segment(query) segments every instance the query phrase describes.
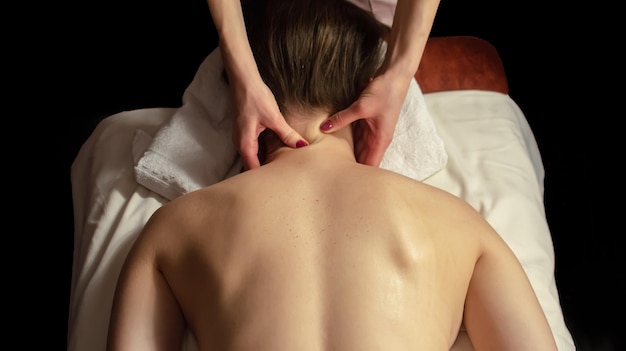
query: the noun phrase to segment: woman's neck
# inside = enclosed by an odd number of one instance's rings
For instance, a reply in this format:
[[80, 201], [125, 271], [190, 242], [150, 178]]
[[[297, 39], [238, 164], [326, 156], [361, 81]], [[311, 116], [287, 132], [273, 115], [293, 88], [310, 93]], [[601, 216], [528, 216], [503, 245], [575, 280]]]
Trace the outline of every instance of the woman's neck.
[[285, 116], [287, 123], [307, 141], [309, 145], [298, 149], [294, 149], [285, 145], [271, 130], [267, 130], [264, 134], [262, 143], [265, 149], [261, 152], [265, 154], [264, 163], [269, 163], [286, 154], [290, 154], [295, 151], [306, 149], [307, 153], [312, 152], [323, 152], [329, 155], [345, 156], [349, 160], [356, 162], [354, 154], [352, 128], [348, 126], [342, 129], [332, 133], [323, 133], [320, 129], [320, 125], [330, 117], [326, 112], [307, 112], [306, 114], [302, 113], [294, 113]]

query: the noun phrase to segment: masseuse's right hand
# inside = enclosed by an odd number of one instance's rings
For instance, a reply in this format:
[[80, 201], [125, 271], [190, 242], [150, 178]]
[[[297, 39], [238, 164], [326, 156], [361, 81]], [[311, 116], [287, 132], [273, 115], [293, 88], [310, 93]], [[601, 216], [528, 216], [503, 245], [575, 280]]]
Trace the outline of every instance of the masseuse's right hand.
[[307, 145], [306, 141], [288, 125], [281, 113], [272, 92], [263, 81], [256, 66], [247, 38], [240, 0], [207, 0], [213, 21], [219, 35], [221, 52], [227, 72], [234, 111], [232, 140], [240, 155], [246, 170], [254, 169], [260, 166], [258, 136], [267, 128], [275, 132], [285, 145], [292, 147], [297, 147]]
[[292, 128], [288, 125], [279, 109], [273, 94], [260, 77], [256, 79], [249, 79], [244, 82], [230, 81], [231, 98], [235, 112], [233, 123], [233, 142], [243, 160], [245, 169], [249, 170], [260, 166], [260, 161], [258, 156], [259, 146], [258, 139], [260, 134], [267, 128], [273, 131], [282, 140], [284, 144], [292, 148], [305, 146], [309, 144]]

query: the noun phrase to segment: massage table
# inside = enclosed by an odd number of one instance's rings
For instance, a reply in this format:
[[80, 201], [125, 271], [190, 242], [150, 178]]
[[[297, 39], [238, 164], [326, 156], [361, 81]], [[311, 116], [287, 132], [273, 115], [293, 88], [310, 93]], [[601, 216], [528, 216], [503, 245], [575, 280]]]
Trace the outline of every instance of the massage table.
[[[415, 75], [428, 110], [444, 143], [448, 158], [444, 167], [423, 181], [463, 198], [483, 215], [513, 249], [528, 275], [550, 324], [560, 351], [575, 350], [574, 342], [564, 320], [554, 273], [555, 257], [551, 234], [546, 218], [543, 198], [545, 173], [539, 148], [524, 113], [511, 97], [503, 64], [495, 47], [485, 40], [471, 36], [430, 37], [419, 69]], [[68, 351], [91, 351], [104, 350], [113, 294], [121, 265], [131, 245], [152, 213], [169, 200], [138, 183], [134, 168], [138, 155], [133, 154], [133, 143], [137, 129], [154, 136], [179, 108], [157, 106], [116, 112], [100, 120], [80, 149], [71, 165], [71, 181], [74, 216], [74, 242], [68, 326]], [[183, 348], [194, 350], [193, 340], [188, 340]]]

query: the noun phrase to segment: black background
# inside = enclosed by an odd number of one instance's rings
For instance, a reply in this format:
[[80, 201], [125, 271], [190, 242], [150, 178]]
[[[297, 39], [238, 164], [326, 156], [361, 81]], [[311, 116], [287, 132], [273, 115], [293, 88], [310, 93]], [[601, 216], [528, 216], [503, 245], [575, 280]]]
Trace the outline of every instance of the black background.
[[[621, 113], [617, 106], [623, 75], [616, 59], [621, 43], [607, 33], [618, 33], [615, 22], [609, 20], [612, 11], [606, 7], [596, 10], [578, 7], [570, 2], [551, 2], [540, 8], [531, 2], [442, 0], [432, 33], [433, 36], [472, 35], [488, 40], [499, 50], [509, 80], [510, 94], [527, 117], [539, 144], [546, 172], [545, 205], [556, 253], [556, 275], [566, 320], [579, 350], [617, 350], [619, 333], [623, 330], [624, 265], [618, 240], [626, 231], [619, 221], [623, 209], [620, 170], [624, 159], [617, 146]], [[23, 212], [23, 206], [33, 202], [41, 215], [35, 221], [35, 239], [29, 236], [30, 245], [36, 244], [43, 263], [26, 267], [28, 274], [18, 274], [15, 280], [18, 294], [27, 289], [36, 295], [17, 317], [32, 342], [43, 342], [50, 349], [65, 350], [73, 241], [73, 223], [69, 168], [78, 150], [100, 119], [120, 111], [150, 107], [179, 107], [184, 89], [191, 81], [199, 64], [218, 43], [206, 3], [202, 0], [114, 0], [102, 2], [56, 3], [35, 9], [34, 40], [21, 42], [31, 54], [24, 60], [26, 71], [37, 78], [35, 91], [23, 107], [37, 111], [36, 129], [50, 140], [42, 150], [47, 156], [45, 173], [46, 193], [35, 187], [33, 196], [42, 196], [47, 202], [27, 199], [17, 210]], [[23, 80], [18, 80], [16, 91], [23, 92]], [[41, 338], [32, 338], [38, 333], [45, 333]]]

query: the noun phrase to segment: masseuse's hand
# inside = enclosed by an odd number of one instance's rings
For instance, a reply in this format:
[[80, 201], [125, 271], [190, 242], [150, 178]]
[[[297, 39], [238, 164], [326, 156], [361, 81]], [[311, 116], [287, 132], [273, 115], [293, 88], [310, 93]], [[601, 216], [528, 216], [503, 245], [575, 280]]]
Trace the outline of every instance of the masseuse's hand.
[[207, 0], [212, 18], [217, 30], [219, 38], [219, 45], [227, 72], [234, 111], [232, 140], [241, 157], [245, 168], [249, 170], [260, 166], [258, 136], [267, 128], [273, 131], [288, 146], [293, 147], [304, 146], [308, 144], [302, 137], [289, 126], [280, 112], [273, 94], [261, 78], [249, 45], [240, 0]]
[[440, 0], [397, 0], [390, 31], [386, 39], [387, 49], [384, 62], [372, 81], [368, 84], [357, 100], [346, 109], [337, 113], [321, 125], [321, 131], [332, 132], [345, 127], [356, 121], [354, 137], [355, 155], [358, 162], [376, 167], [380, 166], [385, 152], [391, 143], [401, 110], [408, 91], [409, 85], [420, 63], [429, 35]]
[[271, 129], [289, 147], [300, 147], [308, 145], [307, 141], [288, 125], [278, 107], [274, 96], [269, 88], [260, 78], [258, 80], [250, 79], [245, 82], [230, 82], [233, 105], [235, 109], [235, 114], [233, 122], [233, 143], [240, 153], [246, 170], [253, 169], [260, 166], [260, 161], [258, 156], [259, 146], [258, 139], [260, 134], [267, 128]]
[[407, 93], [411, 77], [399, 79], [390, 75], [381, 74], [371, 80], [359, 97], [351, 106], [335, 114], [321, 125], [322, 132], [331, 133], [347, 126], [356, 121], [354, 128], [354, 135], [355, 155], [359, 163], [378, 167], [382, 161], [385, 152], [392, 140], [397, 122]]

